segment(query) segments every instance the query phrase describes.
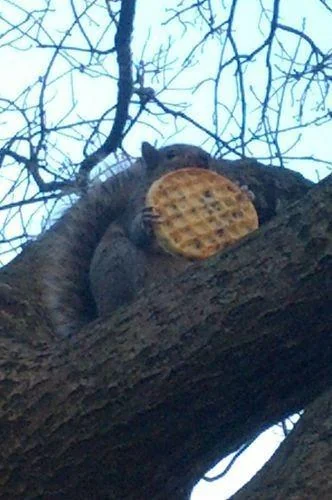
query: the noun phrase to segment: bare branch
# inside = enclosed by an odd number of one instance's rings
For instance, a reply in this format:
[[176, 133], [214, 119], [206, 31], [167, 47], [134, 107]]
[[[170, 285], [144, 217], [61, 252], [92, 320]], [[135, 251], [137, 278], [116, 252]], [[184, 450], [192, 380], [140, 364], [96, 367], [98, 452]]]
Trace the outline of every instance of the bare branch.
[[130, 42], [132, 34], [135, 11], [136, 0], [131, 0], [128, 2], [123, 2], [121, 6], [120, 18], [115, 37], [115, 46], [119, 70], [117, 107], [111, 132], [102, 146], [96, 151], [82, 161], [80, 169], [80, 175], [84, 177], [95, 165], [105, 158], [111, 153], [121, 144], [124, 128], [128, 118], [128, 113], [129, 105], [133, 90], [132, 65]]

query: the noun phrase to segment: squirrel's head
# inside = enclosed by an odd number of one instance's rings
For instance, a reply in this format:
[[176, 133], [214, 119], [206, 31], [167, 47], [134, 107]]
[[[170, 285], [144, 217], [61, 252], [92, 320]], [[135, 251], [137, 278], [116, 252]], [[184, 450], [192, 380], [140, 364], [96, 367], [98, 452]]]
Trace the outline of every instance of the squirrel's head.
[[154, 172], [157, 170], [166, 171], [171, 170], [175, 170], [188, 167], [195, 167], [208, 169], [211, 163], [211, 156], [201, 148], [196, 146], [184, 144], [176, 144], [157, 149], [147, 142], [142, 142], [142, 157], [148, 172]]

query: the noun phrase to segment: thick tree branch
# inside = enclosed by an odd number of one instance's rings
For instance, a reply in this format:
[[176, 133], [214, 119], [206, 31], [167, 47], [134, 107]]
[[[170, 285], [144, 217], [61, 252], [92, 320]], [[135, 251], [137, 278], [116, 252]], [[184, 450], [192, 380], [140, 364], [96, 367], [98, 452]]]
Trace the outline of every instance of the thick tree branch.
[[133, 490], [138, 498], [183, 498], [203, 472], [219, 459], [245, 442], [272, 423], [303, 407], [332, 383], [331, 338], [332, 245], [331, 226], [332, 215], [331, 178], [311, 191], [305, 198], [233, 249], [202, 265], [194, 265], [173, 284], [164, 283], [145, 293], [130, 307], [121, 309], [107, 321], [97, 321], [81, 332], [73, 344], [63, 342], [52, 347], [30, 347], [5, 338], [1, 346], [1, 393], [7, 396], [1, 403], [0, 417], [2, 433], [1, 462], [2, 498], [21, 498], [26, 495], [61, 498], [75, 498], [86, 495], [90, 498], [133, 498]]

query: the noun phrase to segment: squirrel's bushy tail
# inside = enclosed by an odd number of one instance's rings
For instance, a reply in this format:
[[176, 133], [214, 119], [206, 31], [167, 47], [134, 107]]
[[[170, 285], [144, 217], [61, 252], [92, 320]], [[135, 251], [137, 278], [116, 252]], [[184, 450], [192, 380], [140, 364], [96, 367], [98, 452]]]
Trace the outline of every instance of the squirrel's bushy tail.
[[128, 202], [128, 198], [137, 183], [142, 172], [138, 161], [126, 171], [114, 176], [103, 183], [97, 184], [72, 207], [62, 217], [51, 229], [52, 236], [42, 272], [43, 280], [43, 299], [56, 333], [61, 336], [69, 337], [96, 316], [95, 308], [89, 286], [89, 266], [95, 248], [108, 226], [124, 211]]

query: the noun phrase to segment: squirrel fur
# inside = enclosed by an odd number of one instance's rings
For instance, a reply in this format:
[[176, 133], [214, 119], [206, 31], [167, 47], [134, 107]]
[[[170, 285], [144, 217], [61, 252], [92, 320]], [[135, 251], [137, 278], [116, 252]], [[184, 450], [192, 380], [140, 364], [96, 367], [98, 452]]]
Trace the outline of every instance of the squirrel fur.
[[59, 220], [54, 229], [55, 233], [49, 258], [43, 271], [44, 281], [44, 298], [53, 327], [60, 336], [70, 336], [96, 317], [108, 315], [118, 307], [131, 301], [144, 286], [158, 280], [173, 276], [189, 265], [190, 261], [183, 258], [167, 254], [156, 245], [149, 221], [151, 214], [145, 206], [145, 196], [150, 186], [155, 180], [169, 171], [192, 166], [211, 169], [213, 161], [209, 154], [199, 147], [182, 144], [177, 144], [157, 150], [148, 143], [142, 143], [142, 158], [138, 160], [128, 169], [95, 186], [85, 195]]

